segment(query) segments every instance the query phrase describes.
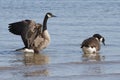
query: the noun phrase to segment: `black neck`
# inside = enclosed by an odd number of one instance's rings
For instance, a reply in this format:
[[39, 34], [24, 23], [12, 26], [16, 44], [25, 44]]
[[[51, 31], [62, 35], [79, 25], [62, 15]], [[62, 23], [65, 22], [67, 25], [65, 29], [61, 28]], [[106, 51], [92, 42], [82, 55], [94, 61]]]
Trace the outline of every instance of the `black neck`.
[[46, 15], [43, 22], [43, 27], [42, 31], [43, 33], [46, 29], [47, 31], [47, 24], [48, 16]]

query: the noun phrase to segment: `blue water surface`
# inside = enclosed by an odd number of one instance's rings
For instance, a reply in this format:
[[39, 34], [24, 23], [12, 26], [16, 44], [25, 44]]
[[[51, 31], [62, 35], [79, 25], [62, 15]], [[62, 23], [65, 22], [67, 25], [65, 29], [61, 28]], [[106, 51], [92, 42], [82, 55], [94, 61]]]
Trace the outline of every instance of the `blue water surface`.
[[[0, 76], [1, 80], [34, 80], [32, 79], [39, 80], [94, 80], [106, 80], [110, 79], [119, 80], [120, 76], [120, 52], [120, 43], [120, 32], [120, 1], [118, 0], [0, 0], [0, 36]], [[31, 19], [42, 24], [44, 17], [44, 15], [48, 12], [50, 12], [56, 15], [57, 17], [48, 20], [48, 30], [51, 36], [51, 43], [47, 48], [40, 52], [40, 54], [32, 55], [34, 54], [27, 54], [20, 52], [16, 52], [13, 50], [20, 48], [24, 46], [20, 37], [12, 34], [8, 31], [8, 24], [10, 23], [19, 21], [27, 19]], [[101, 45], [100, 56], [105, 58], [98, 61], [84, 61], [82, 57], [82, 51], [80, 47], [80, 45], [84, 39], [85, 39], [91, 36], [96, 33], [99, 33], [105, 37], [105, 40], [106, 46]]]

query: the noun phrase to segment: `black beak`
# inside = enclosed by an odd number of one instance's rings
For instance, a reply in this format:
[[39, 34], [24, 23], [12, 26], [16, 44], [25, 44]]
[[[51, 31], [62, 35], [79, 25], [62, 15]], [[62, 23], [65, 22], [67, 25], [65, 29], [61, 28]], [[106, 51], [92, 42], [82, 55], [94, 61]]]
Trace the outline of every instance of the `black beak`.
[[105, 40], [104, 37], [102, 42], [105, 47]]
[[56, 17], [58, 16], [52, 15], [52, 17]]
[[105, 46], [105, 42], [103, 42], [104, 47]]

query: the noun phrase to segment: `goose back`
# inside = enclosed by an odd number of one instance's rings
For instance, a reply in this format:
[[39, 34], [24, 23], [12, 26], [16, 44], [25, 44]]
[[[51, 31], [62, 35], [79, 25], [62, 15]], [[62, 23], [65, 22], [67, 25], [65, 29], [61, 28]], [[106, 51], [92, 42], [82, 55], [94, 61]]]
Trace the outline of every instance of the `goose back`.
[[96, 38], [92, 37], [91, 37], [87, 39], [82, 42], [81, 48], [86, 47], [93, 47], [91, 48], [95, 47], [98, 52], [100, 49], [100, 43]]

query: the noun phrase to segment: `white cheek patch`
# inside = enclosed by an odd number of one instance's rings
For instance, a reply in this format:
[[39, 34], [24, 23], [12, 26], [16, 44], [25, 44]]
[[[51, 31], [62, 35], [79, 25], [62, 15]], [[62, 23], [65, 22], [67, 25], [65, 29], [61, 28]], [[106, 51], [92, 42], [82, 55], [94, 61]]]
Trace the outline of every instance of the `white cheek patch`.
[[103, 40], [103, 38], [100, 38], [100, 42], [104, 41]]
[[51, 15], [49, 14], [46, 15], [50, 18], [51, 18]]

